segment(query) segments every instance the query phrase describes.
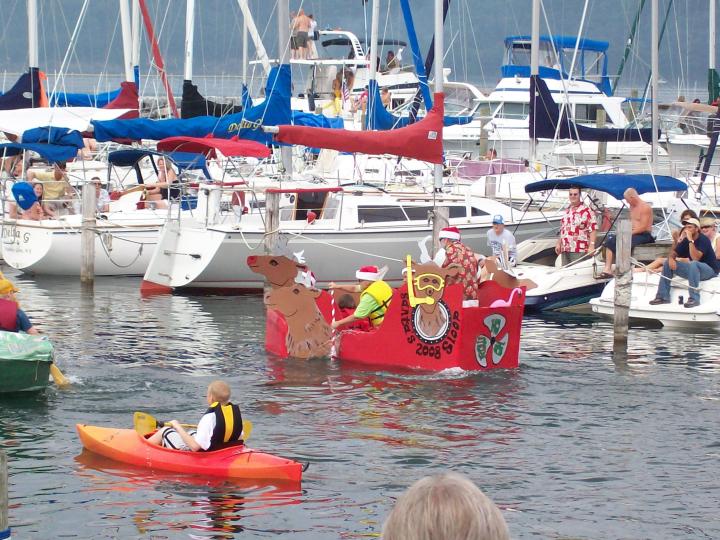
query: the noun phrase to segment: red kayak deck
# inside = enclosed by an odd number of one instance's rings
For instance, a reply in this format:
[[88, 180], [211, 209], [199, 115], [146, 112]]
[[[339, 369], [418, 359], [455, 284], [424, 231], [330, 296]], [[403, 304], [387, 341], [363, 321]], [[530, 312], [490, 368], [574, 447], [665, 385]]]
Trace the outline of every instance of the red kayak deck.
[[183, 473], [242, 479], [277, 480], [300, 483], [304, 465], [292, 460], [257, 451], [244, 446], [236, 446], [209, 452], [194, 452], [169, 449], [152, 444], [132, 429], [111, 428], [77, 424], [76, 427], [83, 446], [93, 452], [114, 460], [145, 468]]

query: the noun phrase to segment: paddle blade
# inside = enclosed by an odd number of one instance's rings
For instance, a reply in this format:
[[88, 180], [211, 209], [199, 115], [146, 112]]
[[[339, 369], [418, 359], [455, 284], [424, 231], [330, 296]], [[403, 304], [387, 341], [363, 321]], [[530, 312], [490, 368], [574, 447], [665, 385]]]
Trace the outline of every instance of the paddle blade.
[[63, 374], [59, 368], [53, 363], [50, 366], [50, 373], [52, 377], [55, 384], [60, 387], [69, 386], [70, 382]]
[[146, 435], [155, 431], [159, 426], [157, 420], [151, 415], [147, 413], [143, 412], [135, 412], [133, 416], [133, 421], [134, 429], [141, 435]]
[[253, 429], [253, 425], [251, 421], [249, 420], [243, 420], [243, 440], [246, 441], [248, 440], [251, 434]]

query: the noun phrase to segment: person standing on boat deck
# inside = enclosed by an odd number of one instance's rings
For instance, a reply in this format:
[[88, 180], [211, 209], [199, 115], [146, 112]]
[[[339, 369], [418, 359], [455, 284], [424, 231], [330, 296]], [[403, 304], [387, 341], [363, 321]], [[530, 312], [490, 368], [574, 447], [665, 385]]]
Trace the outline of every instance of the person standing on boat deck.
[[505, 229], [504, 219], [502, 215], [498, 214], [493, 216], [492, 227], [487, 234], [487, 244], [491, 249], [492, 255], [500, 261], [507, 259], [507, 263], [512, 267], [516, 266], [517, 256], [517, 247], [514, 235], [509, 231]]
[[302, 8], [301, 7], [293, 21], [293, 27], [296, 32], [297, 59], [308, 59], [308, 39], [311, 25], [311, 21]]
[[699, 283], [717, 276], [720, 266], [709, 239], [700, 232], [700, 222], [695, 218], [689, 218], [683, 222], [686, 238], [679, 242], [671, 251], [663, 266], [662, 274], [655, 298], [648, 303], [652, 305], [666, 304], [670, 302], [670, 281], [674, 275], [687, 278], [689, 286], [689, 298], [683, 307], [690, 308], [700, 305]]
[[386, 60], [386, 67], [385, 71], [390, 72], [395, 69], [400, 69], [400, 63], [393, 50], [387, 51]]
[[39, 334], [39, 331], [34, 327], [29, 318], [22, 309], [19, 308], [15, 293], [19, 291], [8, 279], [0, 278], [0, 330], [15, 332], [20, 331], [35, 335]]
[[358, 285], [338, 285], [332, 282], [328, 285], [330, 289], [341, 290], [348, 292], [361, 292], [360, 301], [353, 314], [338, 320], [334, 320], [331, 324], [334, 329], [359, 319], [368, 319], [373, 327], [377, 327], [381, 325], [391, 300], [393, 292], [392, 288], [383, 280], [387, 267], [380, 269], [376, 266], [363, 266], [356, 273]]
[[709, 217], [705, 217], [700, 220], [701, 231], [711, 242], [711, 246], [715, 254], [716, 259], [720, 260], [720, 237], [717, 233], [717, 226], [715, 218]]
[[173, 449], [189, 451], [205, 451], [216, 450], [226, 445], [242, 441], [243, 425], [241, 413], [238, 406], [230, 402], [230, 386], [222, 380], [215, 380], [208, 387], [206, 397], [209, 407], [198, 423], [196, 431], [187, 432], [177, 420], [169, 421], [169, 426], [160, 429], [147, 439], [150, 443]]
[[458, 264], [461, 268], [455, 276], [449, 276], [444, 279], [447, 285], [458, 283], [463, 286], [463, 300], [478, 300], [478, 295], [477, 282], [476, 278], [478, 271], [478, 261], [473, 251], [461, 242], [461, 235], [458, 227], [451, 226], [442, 229], [438, 235], [440, 246], [445, 250], [446, 256], [442, 266], [444, 268], [452, 264]]
[[310, 20], [310, 24], [308, 40], [308, 59], [314, 59], [318, 58], [318, 55], [316, 45], [316, 41], [319, 41], [319, 32], [317, 29], [318, 23], [314, 18], [314, 14], [309, 14], [308, 17]]
[[597, 223], [594, 213], [582, 203], [581, 197], [582, 193], [580, 187], [571, 187], [568, 192], [570, 204], [561, 221], [560, 236], [556, 243], [555, 251], [558, 255], [562, 254], [563, 258], [562, 263], [564, 265], [580, 258], [594, 250], [597, 231]]
[[297, 35], [297, 31], [295, 23], [297, 16], [297, 12], [290, 12], [290, 39], [291, 59], [298, 59]]
[[[631, 249], [638, 245], [655, 242], [652, 234], [653, 218], [652, 207], [640, 198], [638, 192], [633, 188], [627, 188], [624, 193], [624, 199], [628, 203], [630, 211], [630, 216], [632, 228]], [[606, 241], [605, 260], [605, 265], [602, 272], [598, 277], [602, 279], [613, 278], [611, 271], [616, 247], [616, 235], [609, 235]]]

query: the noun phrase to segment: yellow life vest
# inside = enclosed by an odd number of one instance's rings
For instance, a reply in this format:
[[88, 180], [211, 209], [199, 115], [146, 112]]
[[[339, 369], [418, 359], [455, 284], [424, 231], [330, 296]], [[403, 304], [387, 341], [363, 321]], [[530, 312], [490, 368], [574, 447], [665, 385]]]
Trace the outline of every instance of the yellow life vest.
[[371, 312], [368, 317], [372, 325], [375, 327], [379, 326], [383, 322], [385, 314], [389, 306], [393, 291], [391, 287], [382, 280], [379, 280], [374, 282], [361, 293], [361, 297], [367, 294], [373, 298], [378, 303], [378, 307]]

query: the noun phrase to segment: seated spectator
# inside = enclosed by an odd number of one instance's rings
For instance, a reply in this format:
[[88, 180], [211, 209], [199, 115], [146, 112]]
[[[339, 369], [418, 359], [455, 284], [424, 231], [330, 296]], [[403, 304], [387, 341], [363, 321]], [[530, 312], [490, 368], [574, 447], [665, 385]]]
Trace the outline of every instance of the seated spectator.
[[[665, 261], [666, 261], [667, 257], [658, 257], [649, 264], [643, 267], [634, 268], [634, 272], [656, 272], [661, 270]], [[685, 238], [685, 230], [683, 226], [679, 229], [676, 229], [671, 232], [672, 240], [672, 247], [674, 248], [677, 244], [677, 243]], [[699, 218], [693, 210], [687, 209], [681, 213], [680, 218], [681, 223], [691, 217], [697, 219]]]
[[705, 217], [700, 220], [701, 231], [711, 242], [712, 247], [717, 259], [720, 260], [720, 235], [717, 234], [717, 226], [715, 218], [711, 217]]
[[63, 162], [54, 163], [52, 171], [40, 171], [32, 169], [27, 172], [27, 182], [39, 181], [43, 182], [44, 194], [44, 200], [55, 216], [59, 216], [74, 213], [74, 208], [75, 192], [68, 180], [66, 169], [66, 164]]
[[154, 184], [148, 184], [145, 193], [145, 200], [152, 203], [155, 208], [167, 208], [171, 187], [169, 186], [177, 181], [177, 176], [172, 166], [167, 166], [165, 158], [160, 157], [157, 161], [157, 182]]
[[[336, 320], [344, 319], [353, 314], [357, 306], [352, 294], [344, 294], [337, 300], [338, 311], [337, 309]], [[368, 331], [371, 329], [369, 319], [357, 319], [338, 328], [341, 330], [353, 330]]]
[[33, 185], [33, 191], [37, 199], [30, 208], [22, 213], [22, 219], [36, 220], [40, 220], [48, 218], [54, 218], [55, 214], [43, 200], [44, 190], [43, 183], [39, 182], [35, 182]]
[[433, 476], [426, 476], [411, 486], [398, 500], [383, 526], [381, 538], [385, 540], [510, 540], [509, 530], [502, 514], [496, 505], [469, 479], [463, 475], [455, 473], [446, 473]]
[[98, 212], [105, 212], [109, 211], [110, 197], [108, 191], [102, 187], [102, 183], [100, 177], [93, 177], [91, 181], [96, 191], [96, 208]]

